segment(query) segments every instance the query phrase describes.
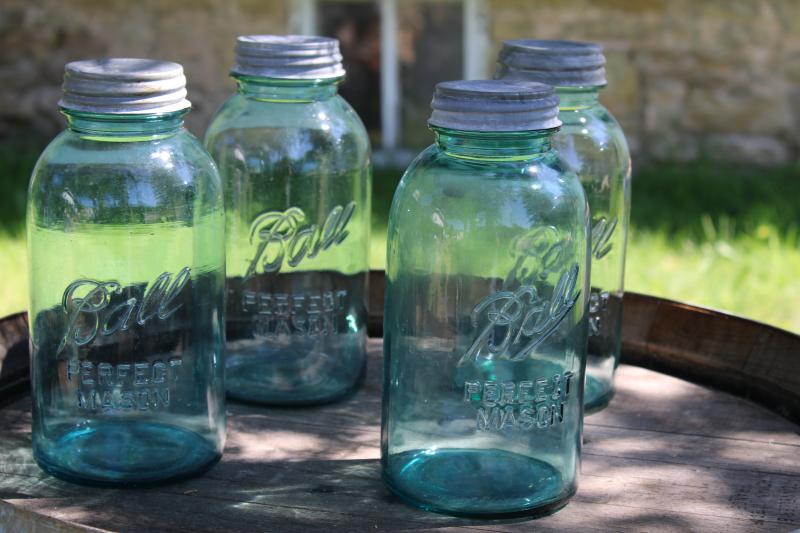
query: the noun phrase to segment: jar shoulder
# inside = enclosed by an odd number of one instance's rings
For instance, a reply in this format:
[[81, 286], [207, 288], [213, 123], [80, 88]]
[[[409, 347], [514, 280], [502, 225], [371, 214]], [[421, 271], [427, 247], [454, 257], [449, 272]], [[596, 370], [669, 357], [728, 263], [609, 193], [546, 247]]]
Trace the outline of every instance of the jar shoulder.
[[559, 116], [563, 123], [561, 128], [554, 138], [554, 144], [560, 155], [570, 168], [575, 170], [583, 181], [603, 178], [609, 175], [618, 176], [622, 182], [627, 181], [630, 174], [630, 152], [623, 130], [611, 113], [600, 104], [589, 108], [562, 110]]
[[114, 206], [118, 209], [135, 207], [173, 209], [179, 204], [186, 206], [181, 212], [185, 214], [201, 208], [217, 209], [222, 203], [222, 186], [215, 163], [199, 141], [187, 131], [183, 130], [169, 137], [147, 141], [112, 142], [87, 138], [67, 129], [57, 136], [43, 151], [34, 168], [29, 185], [28, 204], [37, 212], [61, 212], [66, 214], [83, 206], [84, 215], [89, 205], [96, 213], [103, 207]]
[[366, 129], [354, 109], [338, 94], [330, 98], [316, 101], [293, 103], [264, 101], [236, 93], [229, 97], [212, 119], [205, 136], [205, 144], [213, 154], [231, 149], [239, 143], [247, 143], [254, 139], [269, 138], [271, 150], [280, 150], [297, 142], [300, 135], [310, 136], [323, 150], [329, 146], [334, 149], [343, 142], [349, 142], [365, 153], [369, 151], [369, 139]]
[[554, 150], [540, 157], [525, 161], [509, 162], [476, 162], [448, 155], [434, 144], [423, 151], [411, 162], [400, 181], [398, 192], [408, 192], [409, 187], [414, 187], [416, 192], [414, 196], [418, 198], [422, 190], [441, 191], [441, 186], [446, 183], [454, 183], [463, 182], [464, 189], [481, 194], [504, 194], [516, 189], [522, 195], [572, 197], [582, 198], [583, 194], [577, 175]]
[[514, 270], [521, 249], [534, 249], [546, 256], [550, 248], [557, 249], [559, 258], [576, 264], [583, 272], [588, 254], [589, 213], [584, 190], [575, 174], [566, 168], [557, 156], [524, 162], [491, 164], [457, 161], [430, 148], [418, 157], [404, 176], [394, 198], [389, 220], [387, 247], [387, 276], [395, 278], [402, 273], [430, 273], [503, 279]]
[[581, 143], [585, 151], [591, 149], [602, 151], [618, 159], [624, 159], [629, 157], [629, 151], [624, 132], [617, 120], [604, 106], [598, 104], [592, 107], [567, 110], [562, 110], [559, 114], [559, 118], [562, 122], [562, 127], [555, 137], [557, 146], [563, 144], [568, 140]]
[[435, 211], [441, 224], [451, 222], [457, 225], [474, 220], [482, 227], [498, 226], [519, 226], [523, 228], [545, 223], [583, 224], [586, 214], [586, 200], [584, 191], [576, 175], [555, 154], [525, 162], [489, 164], [464, 161], [446, 155], [434, 145], [422, 152], [411, 164], [401, 180], [393, 201], [391, 219], [395, 224], [416, 224], [415, 220], [429, 219]]
[[88, 168], [99, 167], [107, 169], [114, 167], [141, 174], [145, 178], [148, 174], [162, 176], [179, 173], [186, 167], [197, 172], [191, 176], [179, 176], [184, 179], [216, 177], [216, 165], [199, 140], [185, 129], [166, 137], [149, 140], [123, 141], [97, 140], [66, 129], [53, 139], [40, 155], [33, 172], [34, 177], [47, 175], [57, 168], [59, 172], [73, 172], [84, 171]]

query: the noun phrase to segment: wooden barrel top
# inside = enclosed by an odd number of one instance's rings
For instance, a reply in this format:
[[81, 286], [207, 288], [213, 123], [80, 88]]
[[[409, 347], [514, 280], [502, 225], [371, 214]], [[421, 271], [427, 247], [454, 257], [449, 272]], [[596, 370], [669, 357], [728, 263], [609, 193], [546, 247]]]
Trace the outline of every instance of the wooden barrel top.
[[[416, 530], [501, 532], [528, 531], [789, 531], [800, 527], [800, 362], [800, 336], [740, 318], [642, 295], [626, 294], [624, 302], [623, 361], [618, 374], [616, 395], [608, 408], [585, 419], [583, 461], [578, 493], [564, 509], [551, 516], [533, 520], [468, 520], [420, 511], [401, 502], [384, 488], [380, 479], [379, 442], [382, 340], [371, 338], [366, 384], [352, 399], [334, 405], [298, 409], [264, 408], [234, 403], [228, 404], [228, 439], [223, 460], [203, 476], [158, 488], [117, 490], [82, 487], [57, 480], [40, 470], [31, 457], [26, 316], [20, 313], [0, 322], [0, 532], [129, 531], [187, 531], [202, 532], [339, 530], [344, 531]], [[372, 278], [372, 309], [382, 309], [382, 276]], [[380, 333], [380, 316], [371, 316], [371, 333]], [[715, 386], [713, 390], [666, 373]]]
[[13, 532], [54, 531], [191, 531], [195, 532], [424, 530], [502, 532], [541, 530], [581, 531], [594, 530], [721, 531], [790, 530], [800, 527], [800, 438], [798, 426], [746, 400], [642, 368], [622, 364], [618, 373], [618, 393], [606, 410], [586, 418], [582, 470], [578, 494], [561, 512], [536, 520], [466, 520], [420, 511], [399, 501], [383, 487], [379, 473], [381, 340], [372, 338], [367, 383], [357, 395], [346, 402], [317, 408], [293, 409], [262, 408], [232, 403], [228, 407], [228, 441], [222, 461], [202, 477], [147, 490], [110, 490], [77, 486], [49, 477], [34, 464], [30, 448], [30, 399], [26, 396], [0, 409], [0, 522]]

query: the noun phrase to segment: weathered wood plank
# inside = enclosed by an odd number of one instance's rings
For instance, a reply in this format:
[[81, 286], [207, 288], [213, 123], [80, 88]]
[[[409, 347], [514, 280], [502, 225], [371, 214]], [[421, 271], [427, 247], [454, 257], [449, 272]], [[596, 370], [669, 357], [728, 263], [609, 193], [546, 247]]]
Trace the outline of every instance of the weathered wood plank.
[[28, 327], [27, 320], [27, 313], [22, 312], [3, 318], [0, 322], [0, 409], [21, 395], [26, 393], [29, 387]]
[[91, 532], [100, 532], [105, 531], [98, 529], [67, 522], [48, 517], [34, 511], [25, 510], [13, 502], [0, 501], [0, 531], [14, 533], [68, 533]]
[[800, 336], [756, 322], [714, 311], [633, 293], [626, 293], [624, 303], [623, 340], [623, 361], [629, 363], [678, 376], [697, 383], [707, 384], [763, 404], [772, 410], [800, 423], [800, 374], [796, 370], [800, 361]]
[[[224, 460], [202, 477], [148, 490], [107, 490], [74, 486], [47, 476], [31, 461], [29, 399], [22, 399], [0, 410], [0, 498], [4, 503], [0, 517], [16, 525], [39, 515], [65, 529], [75, 523], [111, 531], [312, 531], [336, 529], [351, 531], [397, 530], [428, 531], [607, 531], [611, 530], [708, 531], [785, 531], [800, 527], [800, 436], [796, 425], [742, 399], [647, 370], [623, 365], [619, 370], [618, 393], [608, 409], [586, 419], [582, 478], [578, 494], [562, 512], [534, 521], [478, 521], [453, 518], [412, 509], [389, 494], [380, 481], [379, 440], [380, 340], [371, 340], [370, 365], [364, 388], [348, 401], [312, 409], [268, 409], [233, 403], [229, 405], [229, 437]], [[8, 514], [9, 507], [20, 515]]]
[[674, 433], [713, 435], [725, 434], [727, 438], [752, 440], [760, 442], [781, 442], [788, 436], [789, 441], [794, 442], [796, 425], [780, 417], [772, 416], [766, 408], [749, 402], [745, 402], [733, 395], [706, 388], [697, 387], [686, 381], [661, 375], [662, 389], [658, 391], [659, 402], [649, 402], [647, 411], [641, 410], [640, 401], [653, 393], [653, 385], [648, 378], [652, 372], [639, 367], [623, 366], [617, 386], [615, 409], [600, 411], [587, 418], [587, 424], [595, 426], [610, 426], [624, 428], [663, 431]]

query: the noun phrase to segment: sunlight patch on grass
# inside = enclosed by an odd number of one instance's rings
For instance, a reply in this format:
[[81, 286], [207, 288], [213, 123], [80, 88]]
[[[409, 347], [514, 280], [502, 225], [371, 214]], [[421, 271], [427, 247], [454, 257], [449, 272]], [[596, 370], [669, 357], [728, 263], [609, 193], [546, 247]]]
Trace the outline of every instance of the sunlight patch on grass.
[[24, 234], [11, 235], [4, 233], [0, 233], [0, 281], [0, 317], [21, 311], [26, 309], [28, 304], [27, 295], [28, 282], [27, 268], [26, 247]]
[[782, 238], [774, 228], [762, 225], [754, 235], [739, 235], [733, 240], [720, 239], [702, 242], [687, 239], [680, 241], [667, 239], [663, 234], [647, 231], [632, 231], [626, 268], [626, 289], [721, 310], [771, 324], [795, 332], [800, 332], [800, 267], [800, 248], [796, 239]]
[[[716, 309], [764, 322], [795, 332], [800, 332], [800, 257], [800, 244], [797, 231], [792, 229], [781, 233], [771, 225], [759, 225], [752, 235], [740, 232], [733, 234], [732, 225], [722, 219], [715, 224], [709, 219], [703, 221], [705, 240], [689, 237], [668, 237], [664, 231], [632, 229], [628, 249], [626, 271], [626, 289]], [[373, 269], [383, 269], [385, 265], [386, 232], [382, 229], [373, 229], [370, 264]]]
[[[795, 229], [781, 232], [769, 225], [759, 225], [752, 234], [733, 234], [725, 230], [725, 224], [703, 222], [707, 227], [705, 239], [669, 237], [662, 231], [633, 229], [630, 237], [626, 270], [626, 289], [722, 310], [771, 324], [795, 332], [800, 332], [800, 253], [800, 237]], [[25, 309], [27, 305], [27, 277], [25, 239], [23, 235], [0, 234], [0, 250], [3, 260], [0, 265], [0, 317]], [[372, 269], [383, 269], [385, 265], [386, 228], [373, 228], [370, 264]]]

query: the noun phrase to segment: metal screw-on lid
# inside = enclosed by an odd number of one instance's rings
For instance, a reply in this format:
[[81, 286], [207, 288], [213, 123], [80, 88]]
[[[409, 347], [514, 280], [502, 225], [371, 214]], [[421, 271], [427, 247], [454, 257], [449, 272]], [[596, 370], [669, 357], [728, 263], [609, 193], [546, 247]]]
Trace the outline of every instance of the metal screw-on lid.
[[437, 83], [431, 106], [433, 111], [429, 121], [429, 125], [451, 129], [484, 132], [526, 131], [550, 129], [558, 127], [562, 124], [558, 117], [558, 107], [559, 101], [552, 87], [539, 83], [520, 81], [498, 80], [463, 80]]
[[285, 79], [327, 79], [344, 77], [345, 73], [339, 48], [339, 41], [333, 38], [314, 36], [290, 35], [283, 36], [275, 35], [250, 35], [237, 37], [235, 51], [235, 65], [231, 70], [231, 74], [250, 76]]
[[63, 95], [58, 105], [63, 109], [103, 114], [141, 114], [168, 113], [188, 109], [191, 105], [187, 99], [186, 82], [182, 66], [176, 63], [148, 59], [128, 58], [112, 58], [76, 61], [66, 64], [63, 85]]
[[605, 59], [601, 46], [595, 43], [552, 40], [509, 40], [504, 42], [498, 57], [499, 64], [496, 78], [534, 81], [562, 87], [591, 86], [601, 86], [606, 84], [605, 71]]

